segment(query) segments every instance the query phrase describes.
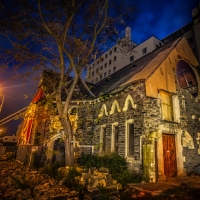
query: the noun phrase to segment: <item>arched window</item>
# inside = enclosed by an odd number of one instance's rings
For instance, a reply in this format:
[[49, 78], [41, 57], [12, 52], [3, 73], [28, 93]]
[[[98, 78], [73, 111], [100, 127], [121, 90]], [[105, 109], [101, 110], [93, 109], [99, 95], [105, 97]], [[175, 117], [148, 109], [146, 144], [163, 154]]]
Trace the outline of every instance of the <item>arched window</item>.
[[110, 115], [114, 114], [115, 110], [117, 110], [117, 112], [121, 112], [121, 109], [120, 108], [117, 100], [114, 100], [114, 101], [111, 108]]
[[198, 95], [198, 85], [197, 81], [196, 76], [192, 68], [187, 62], [183, 60], [179, 60], [177, 64], [177, 66], [176, 73], [178, 82], [181, 88], [186, 89], [195, 97]]
[[101, 117], [105, 114], [107, 117], [108, 115], [106, 104], [103, 104], [100, 111], [99, 117]]
[[133, 108], [136, 108], [136, 105], [135, 105], [133, 100], [130, 94], [129, 94], [126, 99], [125, 102], [124, 106], [123, 111], [127, 111], [130, 106]]

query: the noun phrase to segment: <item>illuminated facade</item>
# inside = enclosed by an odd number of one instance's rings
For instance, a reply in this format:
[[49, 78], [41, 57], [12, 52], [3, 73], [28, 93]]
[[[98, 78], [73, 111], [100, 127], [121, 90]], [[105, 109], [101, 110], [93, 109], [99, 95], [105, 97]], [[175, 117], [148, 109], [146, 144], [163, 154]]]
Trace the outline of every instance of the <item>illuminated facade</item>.
[[[82, 152], [89, 153], [93, 153], [102, 155], [114, 152], [122, 156], [127, 158], [127, 163], [129, 170], [135, 173], [142, 174], [153, 182], [173, 176], [180, 176], [192, 173], [194, 167], [200, 164], [200, 115], [199, 113], [200, 105], [199, 101], [200, 97], [200, 81], [199, 77], [200, 67], [198, 61], [189, 46], [185, 38], [180, 38], [175, 41], [164, 45], [143, 57], [124, 67], [111, 75], [109, 80], [105, 79], [92, 87], [93, 92], [97, 97], [92, 99], [88, 96], [83, 100], [74, 99], [70, 109], [69, 114], [74, 125], [74, 138], [73, 142], [76, 156], [80, 156]], [[63, 145], [59, 147], [55, 147], [57, 140], [63, 136], [64, 132], [57, 118], [49, 117], [44, 124], [40, 136], [49, 139], [37, 145], [33, 142], [32, 143], [35, 153], [37, 149], [39, 155], [47, 155], [42, 157], [47, 160], [63, 160]], [[56, 149], [59, 153], [54, 156], [51, 152]], [[36, 137], [36, 131], [32, 131], [32, 138]], [[80, 91], [83, 89], [79, 86]]]

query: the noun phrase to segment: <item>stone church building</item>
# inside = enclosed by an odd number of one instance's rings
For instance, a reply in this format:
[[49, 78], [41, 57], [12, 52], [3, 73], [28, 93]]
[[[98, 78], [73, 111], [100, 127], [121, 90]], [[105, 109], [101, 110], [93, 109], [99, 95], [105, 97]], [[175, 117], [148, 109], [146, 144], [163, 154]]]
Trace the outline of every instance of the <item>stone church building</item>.
[[[101, 155], [108, 154], [114, 152], [126, 158], [128, 169], [134, 173], [143, 175], [153, 182], [161, 180], [167, 177], [188, 175], [192, 173], [195, 167], [200, 164], [200, 96], [200, 81], [199, 77], [200, 71], [200, 65], [184, 37], [160, 47], [145, 56], [126, 66], [96, 84], [91, 84], [93, 93], [97, 96], [93, 98], [86, 94], [84, 100], [76, 99], [72, 101], [69, 113], [74, 129], [74, 142], [75, 156], [79, 157], [83, 153], [95, 153]], [[40, 155], [36, 158], [45, 162], [49, 161], [62, 160], [64, 155], [64, 144], [58, 142], [58, 138], [62, 138], [63, 132], [58, 117], [49, 115], [47, 106], [39, 103], [41, 98], [45, 95], [43, 85], [40, 83], [37, 95], [30, 105], [23, 123], [17, 156], [17, 159], [30, 165], [34, 163], [34, 155]], [[38, 109], [42, 114], [42, 120], [38, 116]], [[56, 150], [57, 154], [49, 153]], [[79, 86], [77, 90], [83, 90]]]

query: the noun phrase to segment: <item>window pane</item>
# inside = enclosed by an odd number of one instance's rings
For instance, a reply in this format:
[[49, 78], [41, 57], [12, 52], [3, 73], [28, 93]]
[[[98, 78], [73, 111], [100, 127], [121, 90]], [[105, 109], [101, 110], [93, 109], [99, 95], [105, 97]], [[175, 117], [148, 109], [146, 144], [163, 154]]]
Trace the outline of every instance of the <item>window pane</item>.
[[147, 48], [146, 46], [143, 50], [142, 48], [142, 53], [144, 56], [147, 52]]
[[119, 127], [117, 126], [115, 126], [114, 135], [114, 152], [117, 153], [118, 153], [118, 139]]
[[173, 116], [172, 101], [172, 94], [167, 92], [161, 91], [160, 92], [160, 93], [162, 101], [162, 115], [164, 120], [172, 121], [173, 120]]
[[102, 135], [102, 152], [105, 153], [105, 148], [106, 138], [105, 140], [106, 134], [106, 128], [103, 128], [102, 132], [103, 130]]
[[128, 135], [129, 133], [128, 137], [129, 141], [128, 139], [129, 143], [129, 147], [128, 152], [129, 152], [129, 156], [133, 156], [134, 154], [134, 124], [129, 124], [129, 131]]
[[133, 62], [134, 60], [134, 56], [131, 56], [130, 58], [130, 62]]

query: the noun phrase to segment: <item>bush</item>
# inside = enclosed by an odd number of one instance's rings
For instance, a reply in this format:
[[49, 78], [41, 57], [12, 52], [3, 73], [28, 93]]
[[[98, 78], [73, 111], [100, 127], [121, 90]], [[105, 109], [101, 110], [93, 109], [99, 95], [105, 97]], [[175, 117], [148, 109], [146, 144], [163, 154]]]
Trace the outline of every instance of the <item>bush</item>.
[[110, 173], [114, 179], [115, 179], [124, 186], [128, 183], [141, 181], [140, 180], [140, 178], [138, 176], [137, 178], [131, 173], [127, 170], [126, 159], [117, 154], [113, 153], [113, 154], [102, 156], [94, 155], [88, 154], [90, 155], [84, 155], [81, 160], [81, 165], [82, 165], [87, 168], [89, 168], [96, 167], [98, 170], [100, 167], [104, 167], [108, 168]]
[[41, 172], [47, 174], [51, 177], [57, 179], [59, 178], [57, 177], [62, 178], [58, 176], [58, 168], [62, 167], [63, 165], [61, 163], [55, 162], [54, 164], [48, 163], [41, 169]]
[[80, 176], [81, 176], [81, 173], [77, 171], [76, 167], [71, 167], [71, 169], [70, 167], [67, 175], [65, 179], [64, 185], [67, 187], [77, 190], [81, 189], [80, 188], [79, 183], [79, 181], [75, 179], [75, 177]]
[[56, 162], [57, 163], [51, 164], [52, 163], [47, 163], [41, 171], [43, 173], [47, 174], [51, 177], [59, 181], [61, 180], [65, 186], [75, 190], [80, 191], [82, 188], [83, 187], [79, 185], [79, 181], [74, 178], [81, 175], [81, 173], [77, 171], [76, 167], [71, 167], [68, 169], [65, 168], [61, 166], [62, 165]]

